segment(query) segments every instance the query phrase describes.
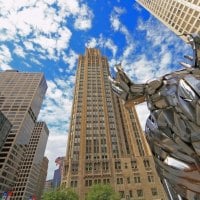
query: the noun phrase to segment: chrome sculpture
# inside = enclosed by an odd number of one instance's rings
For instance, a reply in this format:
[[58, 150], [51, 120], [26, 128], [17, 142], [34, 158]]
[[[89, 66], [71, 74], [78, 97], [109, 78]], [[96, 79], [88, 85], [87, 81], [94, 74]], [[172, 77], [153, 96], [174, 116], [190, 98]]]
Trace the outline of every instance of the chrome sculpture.
[[146, 137], [152, 151], [157, 171], [160, 177], [162, 183], [170, 200], [182, 200], [186, 199], [191, 200], [195, 200], [200, 199], [200, 35], [190, 34], [192, 35], [188, 35], [188, 40], [192, 47], [194, 56], [184, 56], [189, 60], [191, 64], [184, 63], [180, 63], [184, 68], [184, 69], [167, 74], [155, 80], [149, 81], [145, 84], [136, 84], [132, 82], [123, 70], [120, 64], [116, 66], [117, 71], [117, 75], [115, 79], [110, 78], [113, 90], [116, 95], [123, 99], [125, 106], [136, 102], [142, 98], [145, 97], [150, 114], [147, 120], [145, 129]]

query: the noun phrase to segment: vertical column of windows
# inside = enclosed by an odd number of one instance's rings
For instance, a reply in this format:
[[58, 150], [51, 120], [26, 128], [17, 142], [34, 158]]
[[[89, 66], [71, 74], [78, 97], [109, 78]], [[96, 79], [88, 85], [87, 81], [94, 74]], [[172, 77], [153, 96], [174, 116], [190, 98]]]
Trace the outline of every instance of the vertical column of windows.
[[129, 110], [129, 115], [130, 117], [133, 130], [137, 145], [140, 156], [144, 156], [145, 155], [143, 146], [139, 132], [136, 121], [134, 114], [135, 113], [131, 110]]

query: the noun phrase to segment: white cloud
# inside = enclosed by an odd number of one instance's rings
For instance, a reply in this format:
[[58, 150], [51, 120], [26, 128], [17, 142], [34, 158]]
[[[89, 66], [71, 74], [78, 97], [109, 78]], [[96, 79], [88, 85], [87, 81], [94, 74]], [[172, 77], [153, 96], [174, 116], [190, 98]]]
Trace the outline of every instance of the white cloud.
[[117, 16], [113, 15], [111, 15], [111, 18], [110, 18], [112, 26], [115, 32], [116, 31], [120, 30], [120, 22]]
[[142, 8], [139, 3], [135, 2], [133, 5], [133, 8], [138, 11], [140, 11], [138, 12], [142, 11]]
[[86, 30], [91, 28], [92, 27], [92, 23], [93, 13], [88, 8], [86, 5], [82, 5], [84, 6], [81, 6], [79, 10], [79, 14], [75, 21], [74, 26], [77, 29], [82, 30]]
[[95, 38], [91, 38], [86, 44], [86, 47], [90, 48], [94, 48], [98, 46], [98, 41], [96, 40], [99, 40]]
[[79, 1], [77, 0], [58, 0], [58, 5], [60, 8], [60, 12], [63, 13], [61, 14], [65, 16], [66, 14], [68, 15], [72, 14], [73, 15], [77, 15], [77, 12], [78, 14], [80, 8], [79, 7]]
[[49, 160], [49, 169], [48, 178], [52, 178], [53, 171], [56, 168], [54, 162], [55, 158], [59, 156], [65, 156], [66, 151], [67, 139], [67, 131], [69, 128], [70, 119], [71, 115], [71, 110], [73, 98], [73, 88], [75, 81], [75, 75], [70, 75], [69, 77], [57, 78], [47, 81], [48, 88], [47, 90], [46, 97], [44, 101], [43, 106], [40, 112], [39, 119], [45, 121], [48, 125], [50, 132], [45, 155], [46, 154]]
[[43, 65], [41, 62], [40, 63], [38, 59], [34, 58], [30, 58], [30, 61], [40, 66], [44, 66]]
[[86, 47], [91, 48], [98, 47], [102, 48], [106, 48], [110, 50], [112, 52], [112, 56], [115, 57], [118, 49], [117, 45], [114, 43], [112, 39], [104, 37], [101, 35], [100, 34], [99, 38], [90, 38], [90, 40], [86, 43]]
[[75, 19], [74, 25], [75, 29], [83, 30], [87, 30], [91, 28], [92, 26], [93, 13], [86, 4], [82, 4], [80, 1], [76, 0], [58, 0], [58, 5], [60, 8], [60, 12], [62, 17], [73, 15]]
[[133, 38], [131, 34], [127, 28], [120, 20], [120, 16], [126, 12], [126, 10], [122, 8], [118, 7], [114, 7], [114, 8], [110, 16], [111, 27], [112, 27], [114, 31], [122, 33], [125, 37], [126, 41], [126, 45], [124, 49], [123, 56], [122, 55], [123, 59], [122, 60], [126, 59], [131, 55], [132, 55], [135, 49], [135, 44]]
[[66, 134], [62, 135], [57, 135], [59, 134], [55, 132], [51, 132], [49, 136], [46, 149], [45, 154], [49, 160], [49, 164], [48, 169], [49, 173], [48, 174], [47, 179], [52, 179], [53, 177], [54, 170], [57, 168], [55, 163], [55, 159], [60, 156], [65, 156], [66, 152], [67, 136]]
[[75, 80], [74, 75], [70, 75], [70, 76], [62, 79], [58, 78], [51, 80], [47, 81], [48, 88], [47, 90], [46, 97], [43, 104], [42, 110], [41, 110], [39, 118], [45, 121], [48, 125], [51, 131], [52, 128], [59, 133], [63, 133], [70, 127], [68, 127], [70, 115], [71, 113], [71, 109], [73, 97], [73, 88]]
[[74, 52], [74, 51], [70, 49], [69, 53], [68, 54], [64, 54], [63, 57], [64, 62], [68, 64], [68, 69], [71, 70], [75, 68], [77, 60], [78, 60], [78, 54]]
[[9, 62], [13, 61], [12, 60], [11, 54], [9, 49], [4, 45], [1, 45], [0, 48], [0, 70], [4, 70], [11, 69], [10, 65], [9, 67]]
[[125, 13], [126, 13], [126, 9], [121, 7], [114, 7], [114, 11], [118, 14], [121, 15]]
[[125, 65], [125, 69], [129, 74], [132, 78], [136, 77], [138, 82], [140, 83], [144, 83], [148, 80], [153, 78], [154, 77], [155, 77], [156, 70], [154, 64], [155, 63], [151, 60], [148, 60], [145, 54], [144, 54], [140, 56], [139, 55], [137, 59], [133, 61], [134, 62], [130, 65]]
[[76, 0], [37, 0], [28, 0], [30, 1], [22, 0], [18, 1], [10, 0], [5, 1], [1, 1], [0, 4], [1, 15], [0, 18], [0, 41], [13, 42], [11, 43], [19, 47], [19, 44], [24, 43], [20, 50], [19, 48], [15, 50], [16, 55], [23, 57], [23, 52], [29, 51], [33, 51], [39, 54], [40, 59], [51, 59], [56, 61], [64, 52], [69, 46], [70, 41], [72, 34], [67, 26], [68, 19], [74, 20], [74, 25], [76, 29], [83, 30], [87, 30], [91, 28], [92, 24], [93, 14], [90, 8], [84, 3], [80, 1]]
[[21, 46], [17, 46], [16, 44], [14, 51], [13, 52], [17, 55], [23, 58], [25, 58], [26, 54]]

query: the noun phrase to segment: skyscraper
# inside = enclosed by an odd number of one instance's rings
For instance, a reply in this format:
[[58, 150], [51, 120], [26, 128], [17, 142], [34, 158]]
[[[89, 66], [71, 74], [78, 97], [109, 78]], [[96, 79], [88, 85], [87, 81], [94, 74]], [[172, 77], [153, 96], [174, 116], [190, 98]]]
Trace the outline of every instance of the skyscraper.
[[122, 103], [112, 92], [111, 86], [108, 79], [109, 73], [109, 68], [107, 58], [101, 55], [100, 51], [96, 49], [87, 49], [84, 56], [79, 56], [78, 68], [76, 76], [76, 82], [72, 112], [66, 159], [65, 160], [63, 177], [62, 178], [62, 184], [67, 187], [73, 187], [84, 200], [89, 188], [94, 184], [110, 184], [116, 191], [120, 193], [122, 199], [134, 199], [138, 198], [149, 199], [165, 199], [165, 195], [158, 177], [156, 173], [152, 156], [143, 133], [139, 124], [135, 108], [127, 110]]
[[41, 106], [47, 87], [45, 79], [42, 73], [22, 73], [15, 70], [8, 70], [0, 73], [0, 109], [12, 125], [12, 127], [2, 148], [0, 154], [0, 192], [12, 190], [15, 184], [18, 177], [20, 166], [21, 165], [31, 137]]
[[42, 188], [38, 188], [38, 185], [42, 185], [38, 182], [40, 181], [40, 173], [42, 169], [43, 159], [44, 154], [48, 137], [49, 133], [49, 131], [45, 123], [43, 122], [36, 122], [35, 126], [28, 145], [27, 148], [26, 152], [18, 173], [18, 177], [14, 187], [13, 195], [12, 199], [14, 200], [23, 199], [28, 199], [33, 196], [35, 196], [37, 200], [40, 200], [40, 196], [38, 194], [38, 190], [42, 190], [44, 187], [44, 183], [43, 181], [43, 186], [40, 187]]
[[181, 34], [194, 33], [199, 33], [200, 35], [200, 1], [198, 0], [135, 0], [139, 3], [158, 19], [163, 23], [170, 29], [180, 36], [183, 40], [187, 42], [187, 41], [186, 37]]
[[56, 165], [58, 165], [58, 170], [57, 168], [54, 172], [53, 181], [53, 188], [57, 188], [60, 187], [61, 181], [61, 176], [63, 168], [63, 164], [65, 157], [57, 157], [55, 161]]

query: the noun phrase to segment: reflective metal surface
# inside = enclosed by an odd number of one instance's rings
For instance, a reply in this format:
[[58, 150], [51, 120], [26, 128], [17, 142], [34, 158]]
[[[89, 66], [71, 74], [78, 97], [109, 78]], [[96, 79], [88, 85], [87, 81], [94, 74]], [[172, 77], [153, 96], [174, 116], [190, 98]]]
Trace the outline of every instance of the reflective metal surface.
[[150, 115], [147, 120], [145, 129], [146, 137], [152, 151], [156, 165], [157, 170], [166, 191], [170, 200], [178, 200], [182, 199], [195, 200], [200, 199], [200, 36], [196, 35], [189, 35], [188, 40], [193, 49], [193, 57], [189, 56], [185, 56], [192, 64], [180, 63], [185, 69], [167, 74], [160, 78], [150, 81], [145, 84], [136, 84], [131, 81], [123, 70], [118, 64], [117, 68], [117, 77], [114, 79], [110, 78], [113, 90], [115, 94], [124, 100], [125, 104], [131, 102], [135, 103], [136, 100], [144, 96], [147, 102], [148, 107], [150, 111]]

